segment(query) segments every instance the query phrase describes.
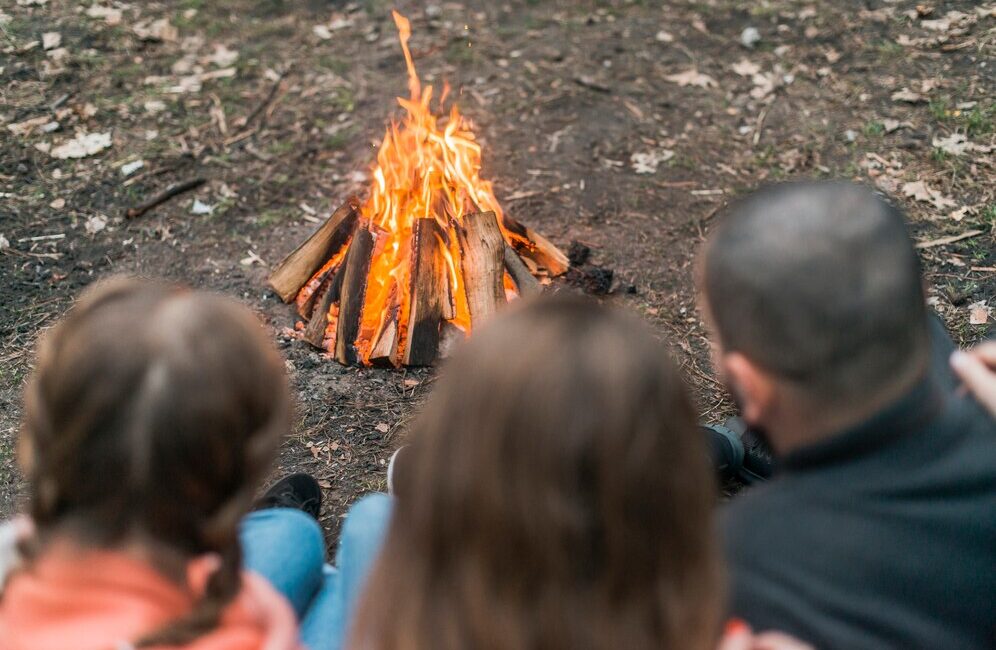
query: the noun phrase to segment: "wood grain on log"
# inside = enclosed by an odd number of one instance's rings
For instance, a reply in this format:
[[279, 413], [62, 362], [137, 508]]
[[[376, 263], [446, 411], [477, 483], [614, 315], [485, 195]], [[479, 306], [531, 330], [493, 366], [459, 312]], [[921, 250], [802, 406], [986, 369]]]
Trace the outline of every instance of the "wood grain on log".
[[493, 315], [506, 300], [503, 283], [506, 245], [494, 212], [490, 211], [465, 215], [458, 230], [461, 258], [460, 266], [471, 319], [471, 328], [475, 328]]
[[506, 244], [504, 261], [505, 267], [514, 282], [520, 297], [524, 298], [540, 293], [542, 290], [538, 280], [533, 276], [523, 261], [511, 246]]
[[340, 309], [336, 334], [335, 356], [338, 361], [346, 365], [356, 364], [359, 360], [355, 343], [359, 330], [366, 289], [368, 271], [375, 242], [375, 238], [365, 223], [360, 223], [352, 240], [343, 264], [344, 268], [340, 298]]
[[411, 366], [429, 365], [436, 359], [439, 343], [439, 333], [446, 296], [446, 283], [445, 264], [441, 247], [441, 229], [434, 218], [423, 218], [418, 220], [414, 234], [410, 294], [411, 306], [403, 364]]
[[359, 217], [359, 200], [352, 196], [337, 210], [306, 240], [278, 264], [269, 277], [269, 284], [284, 302], [290, 302], [301, 288], [323, 265], [346, 245]]
[[321, 296], [312, 310], [308, 324], [303, 333], [303, 339], [315, 347], [322, 349], [328, 322], [328, 314], [332, 305], [339, 302], [344, 277], [345, 263], [336, 268], [328, 279]]
[[522, 256], [528, 257], [539, 266], [545, 269], [551, 277], [563, 274], [569, 267], [568, 257], [546, 238], [504, 214], [503, 223], [506, 230], [511, 235], [513, 248]]

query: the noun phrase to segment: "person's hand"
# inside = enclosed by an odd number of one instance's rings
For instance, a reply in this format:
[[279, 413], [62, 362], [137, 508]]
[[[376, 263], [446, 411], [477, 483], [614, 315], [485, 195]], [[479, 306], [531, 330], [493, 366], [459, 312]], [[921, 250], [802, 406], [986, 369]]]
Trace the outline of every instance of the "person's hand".
[[967, 352], [957, 351], [952, 354], [950, 363], [954, 371], [980, 404], [992, 415], [996, 418], [996, 341], [984, 343]]
[[815, 650], [810, 645], [781, 632], [771, 631], [755, 634], [747, 624], [740, 620], [734, 619], [729, 622], [717, 650]]

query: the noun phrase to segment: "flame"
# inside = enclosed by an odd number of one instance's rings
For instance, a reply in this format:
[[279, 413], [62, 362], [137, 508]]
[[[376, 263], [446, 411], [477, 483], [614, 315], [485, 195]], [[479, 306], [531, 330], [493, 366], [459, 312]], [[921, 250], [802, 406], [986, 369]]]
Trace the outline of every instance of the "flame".
[[[372, 346], [391, 318], [398, 318], [399, 356], [404, 347], [411, 305], [408, 288], [411, 280], [412, 235], [418, 219], [434, 218], [445, 236], [439, 248], [445, 262], [453, 304], [452, 323], [469, 332], [471, 323], [459, 267], [460, 254], [454, 227], [468, 213], [493, 210], [501, 223], [503, 214], [490, 182], [480, 178], [481, 151], [470, 122], [453, 105], [444, 121], [429, 109], [434, 94], [432, 85], [422, 86], [408, 44], [412, 31], [409, 20], [394, 10], [393, 15], [407, 67], [409, 98], [397, 98], [405, 113], [400, 123], [394, 122], [387, 128], [378, 152], [368, 198], [360, 209], [361, 217], [378, 239], [369, 271], [357, 345], [361, 358], [369, 364]], [[440, 107], [450, 92], [447, 84], [440, 99]]]

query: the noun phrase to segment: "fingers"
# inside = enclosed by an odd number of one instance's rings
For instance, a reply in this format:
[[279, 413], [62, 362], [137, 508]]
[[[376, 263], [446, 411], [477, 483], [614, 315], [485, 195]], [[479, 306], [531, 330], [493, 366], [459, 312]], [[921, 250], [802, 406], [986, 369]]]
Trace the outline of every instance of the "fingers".
[[731, 619], [727, 624], [724, 633], [717, 650], [752, 650], [753, 635], [748, 625], [741, 620], [737, 619]]
[[766, 632], [754, 636], [753, 643], [750, 650], [814, 650], [813, 646], [781, 632]]
[[[974, 395], [981, 405], [996, 418], [996, 360], [992, 366], [986, 364], [986, 355], [996, 355], [996, 348], [990, 347], [994, 344], [986, 344], [977, 348], [978, 354], [974, 351], [968, 353], [960, 351], [953, 353], [950, 359], [950, 363], [954, 371]], [[982, 352], [981, 348], [988, 348]]]
[[971, 350], [970, 354], [974, 356], [991, 368], [996, 370], [996, 341], [987, 341], [977, 346]]

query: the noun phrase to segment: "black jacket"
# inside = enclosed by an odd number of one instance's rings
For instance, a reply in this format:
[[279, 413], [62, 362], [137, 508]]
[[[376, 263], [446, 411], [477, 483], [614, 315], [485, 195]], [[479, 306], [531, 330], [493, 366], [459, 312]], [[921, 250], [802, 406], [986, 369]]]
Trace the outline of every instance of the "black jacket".
[[938, 648], [946, 650], [996, 648], [996, 422], [972, 400], [945, 386], [935, 372], [905, 397], [860, 426], [783, 458], [777, 479], [728, 503], [721, 524], [730, 573], [730, 612], [760, 629], [780, 629], [822, 648], [870, 649], [897, 648]]

